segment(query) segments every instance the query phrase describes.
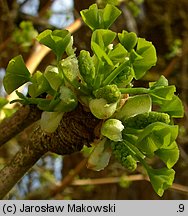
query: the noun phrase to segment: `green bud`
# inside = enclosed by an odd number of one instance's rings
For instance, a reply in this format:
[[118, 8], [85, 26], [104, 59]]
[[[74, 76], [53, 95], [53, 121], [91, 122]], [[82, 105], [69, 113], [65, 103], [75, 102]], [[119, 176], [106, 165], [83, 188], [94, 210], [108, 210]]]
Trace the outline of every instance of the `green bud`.
[[92, 87], [94, 82], [95, 76], [95, 70], [94, 63], [91, 57], [90, 58], [90, 53], [88, 51], [82, 50], [80, 53], [78, 60], [78, 62], [80, 73], [84, 80], [89, 86], [90, 87]]
[[117, 102], [108, 104], [106, 100], [102, 98], [98, 99], [92, 99], [89, 103], [89, 107], [93, 115], [99, 119], [106, 119], [112, 116], [116, 110], [117, 104]]
[[116, 102], [120, 99], [121, 95], [121, 93], [118, 88], [115, 84], [111, 84], [113, 85], [107, 85], [98, 89], [95, 92], [94, 90], [94, 94], [97, 99], [102, 98], [104, 98], [108, 103], [112, 103]]
[[136, 167], [137, 169], [137, 163], [135, 159], [130, 155], [128, 155], [128, 156], [122, 159], [122, 165], [128, 169], [128, 170], [132, 172], [135, 171]]
[[131, 83], [131, 80], [132, 82], [134, 72], [132, 67], [128, 66], [126, 66], [123, 70], [113, 81], [113, 83], [117, 85], [119, 87], [124, 87]]
[[170, 123], [170, 117], [169, 115], [165, 113], [155, 112], [151, 111], [153, 112], [148, 112], [139, 114], [135, 116], [125, 119], [123, 122], [126, 127], [128, 127], [136, 129], [142, 129], [155, 122], [162, 122], [168, 124]]
[[122, 166], [126, 167], [129, 171], [133, 172], [137, 167], [137, 162], [135, 158], [129, 153], [131, 153], [130, 151], [124, 142], [112, 142], [111, 145], [112, 151], [116, 159], [120, 162]]
[[101, 128], [101, 133], [104, 137], [105, 136], [111, 140], [116, 141], [122, 141], [122, 133], [121, 133], [124, 128], [124, 127], [121, 121], [116, 119], [108, 119], [108, 120], [104, 122]]

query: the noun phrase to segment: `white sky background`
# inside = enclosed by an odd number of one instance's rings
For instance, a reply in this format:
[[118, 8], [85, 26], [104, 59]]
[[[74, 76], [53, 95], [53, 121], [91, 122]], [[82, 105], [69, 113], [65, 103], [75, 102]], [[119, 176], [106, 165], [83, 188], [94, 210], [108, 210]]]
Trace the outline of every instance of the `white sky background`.
[[[52, 14], [49, 20], [49, 24], [50, 24], [58, 28], [62, 28], [70, 24], [74, 21], [74, 17], [72, 11], [74, 6], [73, 4], [73, 0], [53, 0], [52, 7], [51, 5], [51, 10]], [[21, 10], [22, 12], [33, 16], [37, 16], [37, 10], [39, 6], [39, 0], [30, 0], [22, 6]], [[25, 0], [17, 0], [18, 3], [21, 3]]]
[[[0, 97], [4, 97], [6, 94], [5, 90], [2, 84], [3, 84], [1, 81], [0, 86]], [[0, 80], [3, 80], [3, 78], [5, 74], [5, 69], [4, 68], [0, 68]]]
[[52, 9], [53, 14], [50, 19], [49, 22], [50, 24], [55, 26], [59, 28], [61, 28], [70, 24], [74, 21], [74, 17], [72, 11], [73, 6], [73, 1], [71, 0], [55, 0], [52, 4], [51, 11]]

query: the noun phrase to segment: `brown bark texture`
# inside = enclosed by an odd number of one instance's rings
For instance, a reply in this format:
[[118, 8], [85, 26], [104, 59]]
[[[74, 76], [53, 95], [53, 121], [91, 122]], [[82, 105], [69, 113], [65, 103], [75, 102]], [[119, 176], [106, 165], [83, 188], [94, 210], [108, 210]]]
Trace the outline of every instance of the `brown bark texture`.
[[11, 116], [10, 117], [3, 120], [0, 125], [0, 132], [1, 130], [0, 137], [0, 146], [1, 146], [9, 140], [19, 133], [24, 129], [36, 121], [40, 119], [41, 113], [43, 111], [39, 110], [36, 106], [23, 106], [15, 113]]
[[89, 112], [84, 111], [83, 107], [80, 104], [73, 112], [65, 113], [58, 127], [54, 133], [46, 133], [38, 126], [33, 132], [28, 142], [23, 145], [20, 150], [14, 157], [0, 172], [0, 199], [2, 199], [11, 189], [23, 176], [37, 161], [43, 155], [48, 151], [62, 155], [68, 155], [81, 150], [84, 145], [89, 145], [95, 139], [94, 128], [98, 125], [99, 121]]

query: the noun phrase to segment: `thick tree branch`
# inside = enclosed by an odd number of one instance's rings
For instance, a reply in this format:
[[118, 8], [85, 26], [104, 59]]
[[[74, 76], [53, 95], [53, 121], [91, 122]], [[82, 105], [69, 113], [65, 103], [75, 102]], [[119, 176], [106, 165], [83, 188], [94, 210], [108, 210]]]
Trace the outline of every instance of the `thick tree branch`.
[[0, 172], [0, 199], [2, 199], [11, 189], [20, 179], [40, 158], [45, 152], [45, 148], [42, 152], [42, 149], [37, 149], [36, 143], [34, 146], [32, 142], [28, 142], [27, 144], [23, 146], [21, 150], [16, 154], [12, 161], [3, 168]]
[[10, 117], [3, 120], [0, 124], [0, 132], [1, 130], [0, 137], [0, 146], [1, 146], [5, 143], [23, 130], [30, 125], [39, 119], [40, 119], [41, 114], [41, 110], [40, 110], [35, 106], [23, 106], [15, 113]]
[[12, 188], [23, 176], [34, 164], [42, 155], [49, 151], [62, 155], [70, 154], [81, 150], [84, 145], [88, 145], [92, 142], [95, 137], [94, 130], [100, 121], [94, 117], [90, 112], [86, 112], [80, 104], [73, 112], [65, 113], [58, 127], [55, 132], [50, 134], [46, 133], [38, 126], [33, 132], [29, 140], [15, 156], [10, 162], [10, 163], [3, 168], [0, 172], [0, 199], [2, 199]]

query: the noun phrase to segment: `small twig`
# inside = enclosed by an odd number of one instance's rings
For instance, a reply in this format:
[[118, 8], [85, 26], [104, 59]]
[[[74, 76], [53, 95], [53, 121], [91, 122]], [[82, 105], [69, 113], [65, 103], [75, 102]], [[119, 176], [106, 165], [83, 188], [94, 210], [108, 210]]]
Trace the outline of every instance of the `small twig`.
[[38, 199], [47, 199], [51, 198], [55, 196], [64, 190], [67, 186], [71, 184], [71, 183], [74, 179], [76, 175], [78, 175], [81, 171], [82, 169], [86, 167], [87, 159], [83, 159], [75, 168], [69, 171], [68, 175], [64, 178], [63, 179], [60, 183], [56, 184], [54, 184], [48, 185], [36, 191], [30, 193], [25, 199], [35, 200]]
[[24, 0], [23, 2], [19, 4], [20, 6], [21, 7], [29, 1], [30, 0]]
[[50, 25], [48, 20], [44, 18], [43, 18], [40, 16], [34, 16], [30, 15], [20, 12], [20, 13], [19, 15], [21, 20], [27, 20], [31, 21], [34, 25], [38, 25], [43, 27], [44, 28], [48, 28], [52, 29], [56, 28], [52, 25]]
[[51, 0], [47, 0], [44, 5], [41, 5], [43, 6], [38, 9], [40, 9], [39, 12], [38, 11], [40, 17], [44, 16], [47, 10], [50, 9], [50, 5], [51, 6], [53, 2]]
[[[79, 163], [74, 170], [71, 170], [68, 175], [64, 178], [62, 182], [57, 185], [53, 185], [43, 188], [39, 191], [36, 191], [28, 196], [27, 195], [27, 199], [47, 199], [56, 195], [60, 193], [69, 185], [77, 186], [92, 185], [111, 184], [115, 184], [120, 182], [122, 178], [123, 177], [109, 177], [105, 178], [85, 179], [77, 179], [73, 180], [76, 175], [85, 167], [86, 163], [86, 159], [85, 159]], [[141, 174], [136, 174], [134, 175], [126, 176], [126, 180], [129, 181], [149, 181], [149, 178]], [[173, 185], [168, 189], [173, 190], [174, 190], [181, 193], [188, 194], [188, 187], [186, 186], [175, 183], [173, 183]]]
[[[107, 177], [109, 178], [104, 178], [88, 179], [77, 179], [73, 181], [71, 185], [77, 186], [88, 185], [92, 185], [105, 184], [109, 184], [118, 183], [120, 182], [122, 178], [120, 177]], [[126, 176], [126, 180], [129, 181], [135, 181], [146, 180], [145, 176], [144, 176], [141, 174], [136, 174], [138, 175], [134, 175]]]
[[74, 169], [69, 171], [68, 175], [64, 178], [62, 182], [53, 189], [51, 194], [53, 195], [51, 196], [54, 196], [59, 193], [63, 191], [65, 188], [66, 187], [71, 184], [72, 181], [74, 180], [75, 176], [79, 174], [82, 169], [86, 167], [87, 159], [88, 158], [84, 158]]
[[[119, 183], [121, 181], [121, 177], [107, 177], [109, 178], [105, 178], [87, 179], [77, 179], [72, 182], [72, 185], [76, 186], [91, 185], [106, 184], [110, 184]], [[171, 187], [168, 189], [174, 190], [178, 192], [184, 193], [188, 194], [188, 186], [180, 185], [182, 184], [173, 183]], [[129, 181], [140, 181], [144, 180], [149, 181], [149, 178], [141, 174], [136, 174], [138, 175], [134, 175], [126, 176], [126, 180]]]
[[188, 194], [188, 186], [183, 185], [175, 183], [172, 184], [174, 185], [170, 186], [172, 187], [168, 189], [174, 190], [178, 192], [185, 193], [183, 194]]
[[181, 56], [177, 56], [175, 57], [174, 57], [165, 69], [162, 73], [165, 77], [169, 77], [172, 73], [173, 72], [175, 67], [176, 67], [179, 60], [180, 60]]

